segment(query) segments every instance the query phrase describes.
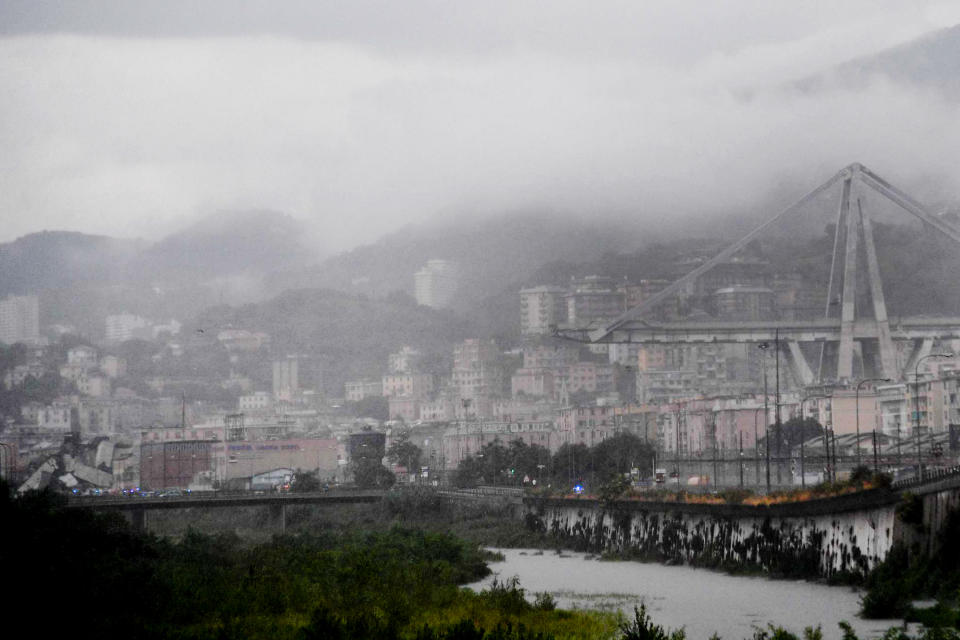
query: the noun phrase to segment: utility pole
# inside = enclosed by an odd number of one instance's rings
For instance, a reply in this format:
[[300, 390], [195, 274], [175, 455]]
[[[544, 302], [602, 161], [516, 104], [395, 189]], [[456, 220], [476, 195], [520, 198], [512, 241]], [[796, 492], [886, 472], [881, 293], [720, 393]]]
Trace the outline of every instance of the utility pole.
[[739, 451], [740, 469], [739, 467], [740, 475], [740, 487], [743, 488], [744, 484], [744, 475], [743, 452], [743, 435], [741, 430], [739, 436]]
[[762, 362], [763, 364], [764, 405], [765, 427], [765, 442], [766, 464], [766, 483], [767, 493], [771, 492], [770, 461], [769, 419], [768, 394], [766, 356], [767, 349], [769, 349], [769, 343], [764, 342], [757, 346], [762, 350], [763, 356]]
[[775, 332], [775, 366], [776, 380], [775, 403], [775, 418], [777, 445], [777, 477], [778, 485], [782, 485], [782, 471], [781, 467], [782, 459], [782, 433], [781, 410], [780, 385], [780, 368], [779, 364], [780, 360], [779, 355], [780, 351], [779, 344], [779, 327]]
[[678, 406], [676, 416], [676, 462], [677, 484], [677, 491], [680, 492], [680, 426], [683, 415], [683, 411], [678, 403]]

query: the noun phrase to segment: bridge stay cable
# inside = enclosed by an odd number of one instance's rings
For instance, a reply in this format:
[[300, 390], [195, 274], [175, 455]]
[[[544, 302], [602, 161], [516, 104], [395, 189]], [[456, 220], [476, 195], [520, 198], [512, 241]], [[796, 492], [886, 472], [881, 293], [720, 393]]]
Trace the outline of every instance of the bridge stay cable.
[[[554, 336], [584, 343], [748, 342], [769, 340], [775, 330], [780, 333], [798, 377], [805, 384], [821, 382], [831, 377], [826, 353], [828, 344], [836, 344], [835, 380], [852, 379], [855, 373], [856, 343], [875, 345], [873, 361], [876, 374], [888, 378], [903, 378], [910, 362], [915, 361], [920, 350], [928, 348], [933, 340], [960, 339], [960, 318], [899, 318], [895, 331], [890, 328], [873, 234], [873, 223], [862, 202], [861, 192], [864, 186], [959, 245], [960, 230], [926, 210], [919, 202], [859, 163], [853, 163], [731, 244], [701, 265], [601, 327], [568, 327], [554, 329]], [[643, 316], [710, 270], [727, 261], [763, 233], [835, 186], [842, 181], [823, 321], [775, 321], [736, 323], [651, 322]], [[813, 368], [808, 364], [799, 344], [804, 342], [814, 344], [819, 353]], [[907, 363], [898, 363], [896, 342], [910, 342]], [[867, 284], [858, 298], [857, 283], [859, 273]], [[861, 309], [857, 302], [869, 294], [872, 303]], [[861, 369], [867, 368], [865, 350], [860, 348]]]

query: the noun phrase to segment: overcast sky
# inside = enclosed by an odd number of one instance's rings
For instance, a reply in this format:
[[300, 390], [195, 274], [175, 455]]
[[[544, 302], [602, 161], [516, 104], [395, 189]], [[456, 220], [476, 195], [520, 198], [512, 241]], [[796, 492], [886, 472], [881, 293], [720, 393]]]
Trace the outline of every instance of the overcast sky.
[[349, 248], [411, 221], [538, 208], [589, 215], [634, 212], [639, 222], [687, 212], [726, 212], [756, 207], [775, 191], [812, 187], [851, 161], [860, 161], [905, 187], [932, 184], [960, 193], [960, 109], [955, 99], [878, 80], [853, 91], [835, 87], [811, 94], [783, 90], [792, 81], [960, 22], [960, 2], [914, 0], [578, 2], [282, 2], [266, 1], [0, 1], [0, 242], [40, 229], [66, 229], [128, 237], [155, 238], [200, 215], [229, 208], [271, 208], [311, 222], [322, 232], [327, 250]]

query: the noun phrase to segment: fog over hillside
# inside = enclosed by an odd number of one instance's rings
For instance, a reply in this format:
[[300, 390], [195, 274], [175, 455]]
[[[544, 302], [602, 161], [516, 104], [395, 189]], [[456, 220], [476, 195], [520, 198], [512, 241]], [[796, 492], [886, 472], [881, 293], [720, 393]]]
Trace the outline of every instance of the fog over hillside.
[[[332, 255], [370, 242], [410, 224], [539, 210], [593, 219], [624, 217], [642, 225], [752, 213], [789, 199], [854, 160], [872, 166], [928, 203], [948, 202], [960, 189], [954, 157], [960, 138], [956, 84], [957, 3], [930, 0], [783, 5], [773, 12], [757, 0], [706, 7], [701, 3], [552, 3], [549, 13], [501, 1], [470, 7], [420, 2], [372, 13], [360, 5], [248, 2], [240, 9], [230, 2], [148, 4], [87, 0], [58, 8], [55, 3], [9, 1], [0, 6], [0, 133], [6, 157], [0, 177], [0, 213], [5, 241], [46, 227], [121, 237], [162, 238], [211, 211], [265, 209], [285, 212], [311, 227], [314, 254]], [[824, 82], [814, 91], [784, 91], [779, 88], [837, 70], [858, 69], [856, 82]]]

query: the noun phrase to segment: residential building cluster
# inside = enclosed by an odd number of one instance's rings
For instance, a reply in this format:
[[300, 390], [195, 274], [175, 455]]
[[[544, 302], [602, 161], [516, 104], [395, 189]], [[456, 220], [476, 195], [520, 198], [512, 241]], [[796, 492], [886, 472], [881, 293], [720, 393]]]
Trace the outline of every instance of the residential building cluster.
[[134, 339], [155, 340], [164, 334], [172, 336], [180, 333], [181, 323], [172, 319], [164, 323], [151, 320], [135, 314], [125, 313], [107, 315], [105, 319], [105, 337], [107, 343], [116, 344]]

